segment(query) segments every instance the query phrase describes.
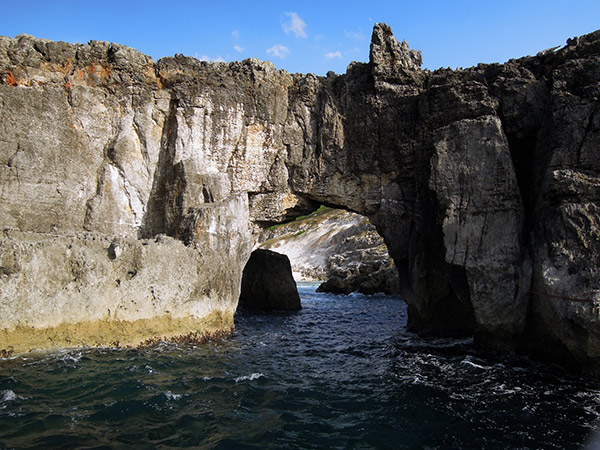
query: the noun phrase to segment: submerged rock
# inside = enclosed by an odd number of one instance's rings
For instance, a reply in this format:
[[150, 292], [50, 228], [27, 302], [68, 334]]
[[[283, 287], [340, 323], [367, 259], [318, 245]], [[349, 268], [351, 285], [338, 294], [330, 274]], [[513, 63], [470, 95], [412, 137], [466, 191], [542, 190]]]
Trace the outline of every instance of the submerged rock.
[[242, 284], [239, 305], [252, 310], [263, 311], [297, 311], [301, 309], [301, 303], [296, 284], [293, 278], [289, 258], [284, 255], [266, 249], [258, 249], [253, 251], [243, 271]]

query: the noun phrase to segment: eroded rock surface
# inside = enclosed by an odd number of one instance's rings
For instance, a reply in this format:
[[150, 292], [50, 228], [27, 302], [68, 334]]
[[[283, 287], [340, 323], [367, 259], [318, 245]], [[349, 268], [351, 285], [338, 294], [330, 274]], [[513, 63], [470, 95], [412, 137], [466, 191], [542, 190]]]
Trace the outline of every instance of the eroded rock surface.
[[[34, 293], [26, 300], [35, 305], [62, 303], [59, 285], [69, 291], [72, 271], [58, 275], [56, 290], [37, 289], [27, 275], [26, 251], [16, 249], [33, 239], [54, 242], [36, 250], [41, 265], [50, 262], [49, 252], [65, 256], [72, 239], [83, 244], [91, 232], [108, 245], [118, 238], [123, 248], [137, 248], [139, 241], [163, 234], [184, 243], [187, 264], [173, 254], [172, 265], [198, 265], [198, 277], [219, 288], [216, 295], [191, 287], [195, 282], [182, 276], [181, 284], [190, 305], [191, 316], [198, 319], [210, 309], [229, 315], [237, 303], [242, 270], [251, 252], [251, 230], [288, 220], [322, 203], [348, 209], [369, 217], [383, 237], [399, 271], [403, 296], [409, 304], [409, 326], [422, 333], [475, 335], [481, 345], [522, 349], [574, 362], [600, 373], [600, 155], [600, 32], [570, 40], [565, 47], [501, 64], [480, 65], [469, 69], [422, 71], [420, 53], [397, 41], [385, 24], [374, 26], [369, 63], [352, 63], [345, 75], [320, 77], [276, 71], [272, 64], [250, 59], [229, 64], [201, 62], [181, 55], [156, 61], [121, 45], [96, 42], [77, 46], [25, 37], [0, 38], [0, 225], [10, 237], [2, 242], [0, 317], [13, 317], [0, 325], [8, 334], [18, 326], [43, 326], [31, 308], [19, 310], [13, 287]], [[71, 323], [96, 307], [74, 295], [69, 298], [71, 313], [55, 320]], [[151, 314], [176, 315], [167, 300]], [[134, 322], [136, 308], [130, 305], [118, 320]], [[98, 287], [114, 283], [115, 272], [106, 270]], [[126, 282], [113, 298], [128, 298]], [[169, 265], [170, 251], [165, 251], [163, 264]], [[141, 294], [147, 303], [151, 295], [146, 288]], [[57, 264], [57, 272], [72, 270]]]

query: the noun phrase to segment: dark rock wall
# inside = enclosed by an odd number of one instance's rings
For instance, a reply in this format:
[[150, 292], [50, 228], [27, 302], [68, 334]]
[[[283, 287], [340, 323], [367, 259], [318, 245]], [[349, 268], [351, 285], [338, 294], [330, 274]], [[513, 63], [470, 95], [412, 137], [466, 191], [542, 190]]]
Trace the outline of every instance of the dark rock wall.
[[566, 354], [587, 364], [598, 357], [599, 244], [598, 177], [599, 33], [572, 40], [563, 48], [500, 64], [482, 65], [466, 70], [421, 71], [419, 54], [398, 43], [384, 24], [374, 26], [370, 64], [353, 64], [345, 75], [321, 80], [321, 90], [311, 105], [316, 134], [305, 140], [311, 159], [306, 177], [292, 158], [289, 162], [292, 189], [323, 202], [332, 202], [369, 216], [385, 239], [401, 275], [403, 293], [409, 304], [409, 325], [421, 332], [438, 334], [474, 334], [485, 346], [533, 349], [555, 358]]

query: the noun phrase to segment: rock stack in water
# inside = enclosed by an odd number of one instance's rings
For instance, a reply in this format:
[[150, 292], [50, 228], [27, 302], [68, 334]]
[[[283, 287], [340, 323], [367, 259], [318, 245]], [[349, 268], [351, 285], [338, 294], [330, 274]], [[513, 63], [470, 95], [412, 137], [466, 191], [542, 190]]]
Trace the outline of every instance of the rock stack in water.
[[289, 258], [285, 255], [263, 249], [253, 251], [243, 272], [241, 292], [239, 303], [241, 307], [257, 311], [297, 311], [301, 309], [301, 303], [296, 283], [293, 277]]

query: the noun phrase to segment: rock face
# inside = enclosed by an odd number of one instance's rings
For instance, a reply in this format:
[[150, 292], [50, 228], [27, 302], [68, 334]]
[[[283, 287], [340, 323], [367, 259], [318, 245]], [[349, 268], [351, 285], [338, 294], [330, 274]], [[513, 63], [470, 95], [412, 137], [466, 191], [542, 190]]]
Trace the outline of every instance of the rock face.
[[377, 235], [373, 225], [363, 219], [356, 225], [351, 227], [338, 237], [338, 240], [327, 262], [327, 281], [318, 287], [317, 291], [344, 294], [348, 294], [352, 292], [358, 292], [369, 295], [377, 293], [396, 294], [400, 291], [398, 272], [381, 237]]
[[[351, 210], [369, 217], [383, 237], [399, 271], [402, 293], [409, 305], [409, 326], [422, 333], [475, 335], [480, 345], [524, 350], [575, 363], [593, 372], [600, 373], [600, 114], [600, 32], [570, 40], [565, 47], [501, 64], [480, 65], [469, 69], [428, 71], [420, 69], [420, 54], [397, 42], [387, 25], [374, 26], [369, 63], [352, 63], [345, 75], [322, 78], [278, 71], [269, 63], [253, 60], [231, 63], [208, 63], [180, 56], [155, 61], [131, 49], [98, 41], [79, 46], [24, 37], [0, 39], [0, 225], [3, 230], [0, 276], [0, 327], [7, 336], [26, 326], [33, 330], [78, 324], [83, 316], [128, 326], [142, 317], [128, 292], [142, 273], [125, 281], [118, 261], [162, 234], [170, 238], [154, 244], [164, 266], [196, 267], [201, 284], [185, 276], [164, 290], [143, 289], [135, 301], [154, 306], [146, 315], [170, 320], [179, 316], [198, 321], [215, 311], [230, 321], [238, 298], [242, 269], [251, 252], [251, 230], [288, 220], [322, 203]], [[112, 282], [111, 300], [91, 301], [93, 289], [80, 297], [73, 293], [93, 271], [98, 299]], [[35, 312], [48, 304], [62, 305], [63, 311], [49, 322]], [[80, 272], [64, 259], [103, 269]], [[97, 236], [104, 247], [88, 250], [90, 236]], [[53, 279], [46, 275], [51, 264], [57, 268]], [[140, 265], [152, 264], [142, 250]], [[0, 350], [12, 348], [2, 339]]]
[[252, 310], [265, 311], [297, 311], [301, 309], [301, 303], [296, 284], [293, 278], [290, 262], [288, 256], [264, 249], [258, 249], [253, 251], [243, 273], [239, 305]]
[[317, 212], [288, 223], [271, 227], [261, 233], [257, 238], [261, 248], [275, 250], [288, 256], [293, 270], [298, 276], [311, 279], [328, 280], [318, 289], [321, 291], [347, 294], [358, 291], [367, 294], [382, 292], [389, 294], [399, 292], [399, 284], [398, 273], [388, 253], [384, 241], [365, 216], [338, 209], [320, 208]]
[[[218, 256], [209, 252], [201, 253], [177, 240], [160, 234], [151, 240], [135, 240], [88, 232], [59, 234], [5, 231], [0, 238], [2, 254], [2, 324], [4, 329], [0, 331], [0, 342], [3, 350], [15, 352], [27, 351], [32, 348], [50, 348], [89, 345], [135, 345], [154, 338], [185, 335], [195, 330], [205, 333], [229, 330], [233, 327], [231, 306], [222, 304], [222, 299], [230, 297], [231, 284], [222, 272], [229, 268], [214, 266]], [[229, 276], [235, 276], [237, 268], [231, 268]], [[189, 302], [200, 297], [202, 301]]]

